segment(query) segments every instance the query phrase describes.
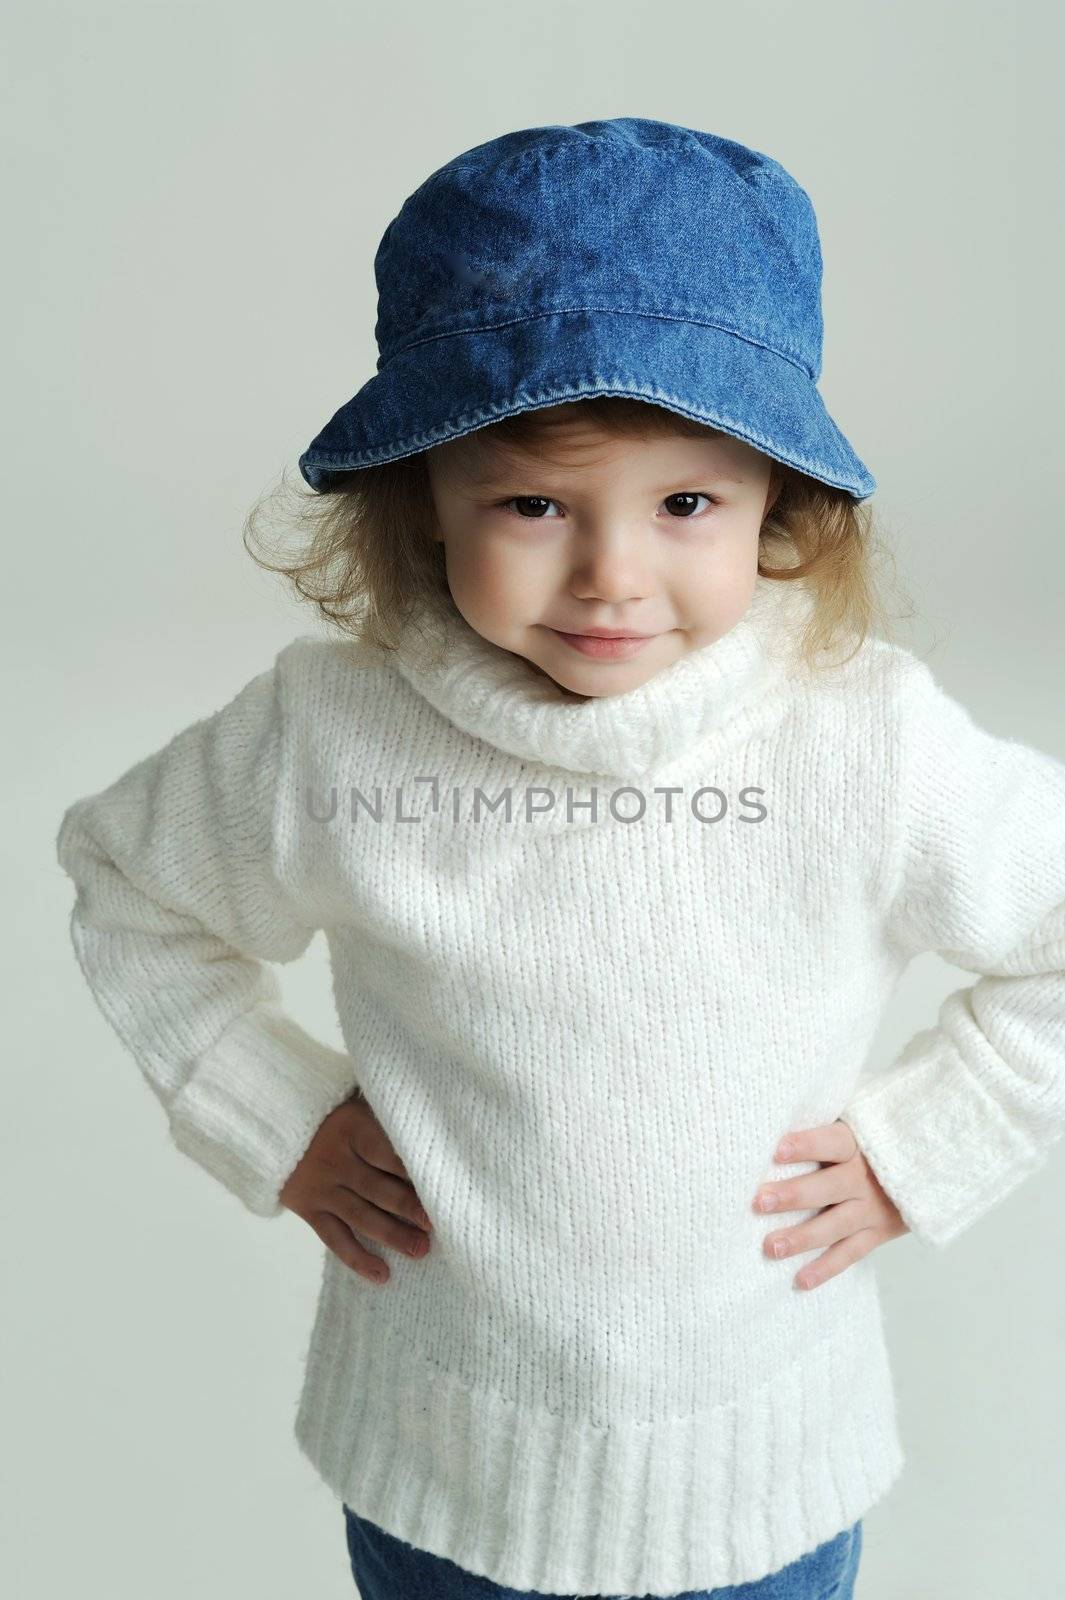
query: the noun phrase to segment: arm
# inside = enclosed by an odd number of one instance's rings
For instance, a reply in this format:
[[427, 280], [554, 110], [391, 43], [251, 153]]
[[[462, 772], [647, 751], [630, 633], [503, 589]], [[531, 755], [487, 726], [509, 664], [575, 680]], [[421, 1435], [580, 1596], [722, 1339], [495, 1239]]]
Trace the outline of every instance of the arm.
[[279, 1191], [326, 1116], [356, 1087], [350, 1057], [311, 1038], [280, 1006], [280, 985], [264, 961], [290, 962], [305, 951], [316, 929], [298, 916], [278, 877], [274, 817], [285, 776], [280, 658], [219, 711], [185, 729], [102, 791], [71, 804], [62, 819], [56, 843], [58, 861], [78, 891], [68, 927], [78, 961], [100, 1010], [131, 1054], [165, 1109], [174, 1143], [260, 1216], [280, 1216]]
[[839, 1118], [849, 1126], [870, 1167], [914, 1234], [926, 1244], [944, 1247], [1042, 1165], [1065, 1129], [1065, 765], [1039, 750], [990, 734], [938, 686], [926, 664], [912, 657], [900, 688], [900, 847], [889, 932], [909, 956], [931, 949], [979, 978], [945, 997], [936, 1024], [916, 1034], [886, 1071], [863, 1075]]

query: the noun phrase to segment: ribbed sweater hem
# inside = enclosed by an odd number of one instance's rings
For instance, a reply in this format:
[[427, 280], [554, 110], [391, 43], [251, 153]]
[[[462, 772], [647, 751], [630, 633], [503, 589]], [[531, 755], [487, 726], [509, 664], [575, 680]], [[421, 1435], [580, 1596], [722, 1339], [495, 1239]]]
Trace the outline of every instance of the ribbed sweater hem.
[[466, 1386], [391, 1335], [362, 1336], [352, 1325], [350, 1297], [331, 1293], [328, 1267], [294, 1432], [298, 1445], [326, 1485], [357, 1513], [399, 1539], [507, 1587], [551, 1594], [670, 1595], [755, 1581], [787, 1565], [851, 1525], [888, 1491], [904, 1467], [889, 1363], [876, 1293], [840, 1307], [841, 1322], [823, 1342], [802, 1352], [766, 1386], [692, 1416], [666, 1418], [649, 1426], [620, 1420], [607, 1429]]

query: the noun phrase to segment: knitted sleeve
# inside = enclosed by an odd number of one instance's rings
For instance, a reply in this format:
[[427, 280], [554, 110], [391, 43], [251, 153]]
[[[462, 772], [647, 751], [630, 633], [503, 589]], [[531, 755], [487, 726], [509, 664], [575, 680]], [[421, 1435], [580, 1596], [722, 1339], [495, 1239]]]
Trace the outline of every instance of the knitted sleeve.
[[946, 996], [935, 1024], [914, 1035], [888, 1070], [864, 1075], [842, 1114], [872, 1169], [913, 1233], [926, 1245], [944, 1247], [1042, 1165], [1065, 1129], [1065, 765], [1048, 754], [984, 730], [936, 682], [928, 667], [914, 656], [900, 688], [901, 811], [898, 875], [888, 931], [909, 957], [928, 950], [978, 975], [977, 981]]
[[353, 1092], [351, 1058], [310, 1037], [281, 1007], [279, 979], [263, 962], [289, 962], [305, 951], [315, 931], [290, 905], [277, 873], [275, 820], [282, 775], [283, 723], [279, 657], [275, 665], [252, 680], [221, 710], [183, 730], [100, 792], [76, 801], [65, 811], [56, 840], [57, 859], [77, 889], [68, 927], [78, 962], [101, 1012], [132, 1056], [165, 1110], [173, 1141], [258, 1216], [280, 1216], [279, 1192], [325, 1116]]

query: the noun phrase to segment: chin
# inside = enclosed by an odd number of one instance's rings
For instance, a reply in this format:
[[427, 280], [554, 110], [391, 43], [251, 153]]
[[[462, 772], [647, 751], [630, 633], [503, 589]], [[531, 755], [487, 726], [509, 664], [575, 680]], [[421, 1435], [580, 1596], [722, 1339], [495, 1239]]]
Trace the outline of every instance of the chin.
[[[511, 646], [512, 653], [521, 655], [532, 670], [552, 683], [570, 699], [581, 702], [615, 696], [641, 686], [652, 678], [661, 668], [634, 662], [598, 663], [603, 672], [598, 674], [594, 665], [588, 667], [588, 677], [599, 680], [595, 688], [580, 688], [555, 676], [555, 673], [515, 647]], [[622, 667], [630, 667], [631, 676], [622, 681]], [[608, 664], [611, 670], [606, 672]]]
[[628, 692], [641, 686], [652, 678], [660, 668], [653, 671], [646, 671], [633, 677], [630, 681], [622, 682], [615, 677], [601, 688], [581, 690], [553, 679], [556, 684], [574, 699], [585, 700], [608, 698]]

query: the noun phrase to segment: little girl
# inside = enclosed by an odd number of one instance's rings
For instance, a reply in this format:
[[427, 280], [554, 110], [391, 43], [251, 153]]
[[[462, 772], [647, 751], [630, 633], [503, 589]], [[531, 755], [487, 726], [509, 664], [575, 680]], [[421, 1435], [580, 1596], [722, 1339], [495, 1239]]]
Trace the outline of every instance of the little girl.
[[[377, 250], [379, 368], [300, 457], [311, 546], [284, 570], [332, 623], [329, 637], [297, 636], [231, 700], [63, 815], [57, 857], [77, 887], [70, 934], [94, 998], [163, 1103], [175, 1142], [259, 1216], [300, 1215], [328, 1248], [295, 1431], [298, 1444], [342, 1504], [352, 1571], [364, 1600], [543, 1595], [851, 1597], [866, 1513], [903, 1467], [872, 1252], [907, 1231], [942, 1248], [1043, 1163], [1065, 1120], [1065, 765], [979, 727], [914, 654], [875, 633], [868, 500], [876, 484], [821, 403], [821, 254], [810, 198], [775, 160], [720, 136], [644, 118], [521, 129], [461, 153], [408, 197]], [[910, 958], [931, 949], [977, 974], [882, 1074], [862, 1070], [884, 1008]], [[285, 1013], [269, 963], [294, 960], [325, 929], [345, 1050], [326, 1048]]]

